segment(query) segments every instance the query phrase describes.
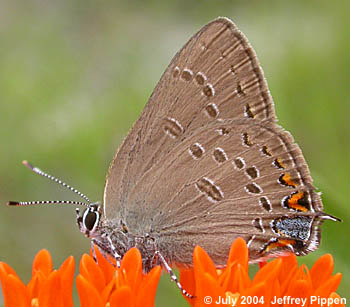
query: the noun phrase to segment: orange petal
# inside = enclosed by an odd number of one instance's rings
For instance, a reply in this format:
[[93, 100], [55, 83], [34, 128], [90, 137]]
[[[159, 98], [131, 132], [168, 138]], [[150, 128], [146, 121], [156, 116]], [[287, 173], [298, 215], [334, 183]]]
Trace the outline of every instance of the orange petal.
[[280, 258], [272, 261], [267, 264], [261, 269], [259, 270], [253, 279], [253, 284], [256, 284], [264, 281], [268, 284], [277, 278], [278, 275], [280, 271], [282, 263], [282, 261]]
[[58, 271], [60, 276], [60, 281], [63, 305], [65, 307], [73, 307], [72, 290], [73, 287], [74, 277], [75, 261], [73, 256], [69, 256], [61, 266]]
[[80, 274], [76, 279], [76, 285], [80, 300], [80, 307], [105, 307], [105, 305], [95, 287], [84, 277]]
[[134, 293], [137, 292], [140, 283], [142, 279], [142, 259], [141, 254], [138, 249], [136, 247], [129, 249], [127, 253], [124, 256], [122, 260], [121, 267], [120, 269], [124, 272], [125, 272], [126, 281]]
[[93, 258], [86, 254], [84, 254], [81, 259], [80, 264], [79, 271], [82, 276], [83, 276], [95, 287], [98, 292], [102, 292], [102, 291], [106, 284], [105, 278], [103, 272], [93, 259]]
[[36, 274], [29, 282], [27, 286], [27, 288], [28, 294], [30, 298], [36, 298], [38, 297], [39, 289], [38, 275]]
[[[216, 304], [215, 302], [219, 301], [220, 298], [226, 298], [225, 292], [223, 288], [219, 286], [217, 281], [212, 275], [201, 270], [197, 270], [197, 274], [195, 269], [196, 291], [196, 296], [193, 300], [193, 306], [197, 307], [212, 306], [226, 306], [226, 304]], [[205, 304], [206, 297], [210, 297], [212, 301], [212, 304]]]
[[296, 272], [298, 268], [298, 264], [296, 256], [294, 254], [290, 254], [292, 255], [281, 257], [282, 261], [282, 264], [279, 276], [279, 280], [281, 288], [281, 295], [285, 294], [290, 283], [290, 280], [296, 275], [295, 271]]
[[316, 289], [321, 285], [328, 279], [330, 278], [333, 271], [334, 265], [333, 257], [329, 254], [326, 254], [321, 257], [315, 262], [310, 271], [311, 279], [312, 280], [313, 288]]
[[233, 243], [230, 249], [229, 256], [227, 261], [227, 265], [228, 267], [231, 262], [231, 264], [235, 262], [239, 263], [247, 272], [248, 270], [248, 249], [245, 240], [241, 238], [237, 238]]
[[261, 269], [259, 270], [253, 279], [253, 285], [255, 285], [261, 282], [265, 282], [269, 287], [267, 292], [265, 296], [266, 300], [270, 300], [270, 298], [274, 295], [272, 286], [277, 279], [279, 274], [282, 263], [282, 261], [280, 258], [272, 261], [267, 264]]
[[[241, 307], [252, 306], [262, 306], [260, 307], [266, 306], [270, 306], [270, 301], [267, 297], [267, 287], [265, 282], [259, 282], [261, 283], [254, 284], [251, 288], [247, 289], [242, 292], [239, 300], [237, 306], [243, 306]], [[254, 302], [248, 302], [248, 296], [250, 300], [251, 299], [254, 299], [254, 296], [257, 300]], [[247, 301], [242, 301], [243, 297], [245, 297]]]
[[5, 274], [10, 275], [10, 274], [18, 278], [19, 278], [18, 276], [12, 267], [8, 265], [8, 264], [4, 262], [0, 262], [0, 271], [1, 271]]
[[342, 299], [337, 293], [333, 292], [329, 297], [330, 299], [334, 299], [332, 300], [334, 301], [330, 302], [330, 306], [328, 307], [333, 307], [338, 306], [345, 307], [345, 305], [343, 301], [342, 300]]
[[160, 266], [156, 266], [145, 276], [139, 288], [138, 294], [136, 296], [136, 306], [139, 307], [153, 307], [155, 302], [156, 291], [161, 273], [161, 268]]
[[342, 278], [342, 274], [341, 273], [337, 273], [326, 281], [325, 280], [324, 284], [320, 285], [318, 289], [316, 289], [315, 294], [317, 296], [323, 296], [328, 297], [331, 293], [336, 291], [340, 283]]
[[41, 271], [47, 278], [53, 269], [52, 259], [50, 253], [45, 249], [41, 249], [36, 255], [33, 262], [32, 269], [32, 276], [34, 276], [35, 275], [37, 271]]
[[281, 257], [282, 261], [282, 264], [279, 276], [280, 276], [280, 280], [282, 280], [288, 277], [289, 276], [292, 269], [296, 269], [298, 268], [298, 264], [296, 255], [292, 254], [287, 255], [289, 256], [285, 256]]
[[59, 272], [57, 271], [53, 271], [49, 276], [46, 283], [45, 282], [39, 290], [39, 297], [38, 295], [39, 302], [39, 306], [61, 307], [63, 307], [62, 295], [60, 279]]
[[239, 280], [239, 292], [242, 293], [244, 289], [251, 287], [252, 283], [252, 282], [247, 272], [239, 265], [237, 267], [237, 273]]
[[[109, 258], [112, 263], [109, 262], [101, 253], [97, 247], [95, 247], [95, 251], [98, 265], [102, 271], [105, 277], [106, 282], [109, 283], [112, 279], [114, 275], [115, 271], [115, 267], [112, 265], [113, 261], [113, 259], [111, 258]], [[89, 256], [92, 256], [92, 251], [90, 253], [91, 255]]]
[[[196, 286], [195, 285], [194, 270], [191, 268], [189, 268], [179, 269], [180, 273], [180, 277], [179, 279], [180, 283], [185, 290], [192, 295], [195, 295]], [[192, 300], [192, 299], [186, 297], [186, 301], [187, 300], [190, 305]]]
[[233, 286], [233, 282], [234, 276], [236, 272], [236, 267], [237, 267], [236, 263], [229, 263], [231, 264], [227, 265], [225, 269], [221, 270], [221, 272], [218, 277], [218, 282], [225, 290], [225, 292], [229, 292], [234, 293], [235, 286]]
[[[12, 270], [7, 264], [1, 263], [0, 266], [0, 278], [3, 292], [4, 304], [5, 307], [26, 307], [30, 306], [30, 299], [28, 295], [26, 287], [23, 283], [17, 276], [12, 274]], [[7, 275], [7, 271], [11, 273]]]
[[111, 279], [109, 283], [108, 283], [100, 294], [101, 298], [102, 298], [103, 302], [108, 302], [110, 298], [113, 291], [115, 290], [116, 286], [116, 282], [114, 278], [112, 279]]
[[298, 280], [305, 280], [309, 285], [312, 290], [312, 283], [310, 274], [308, 269], [306, 265], [304, 264], [302, 264], [295, 272], [294, 276], [291, 279], [289, 283], [289, 284], [293, 284], [294, 283]]
[[199, 246], [194, 247], [193, 258], [193, 262], [195, 278], [195, 279], [197, 283], [197, 279], [196, 275], [197, 275], [199, 271], [203, 273], [207, 273], [211, 275], [216, 281], [218, 277], [217, 272], [215, 266], [213, 262], [206, 252]]
[[225, 291], [225, 292], [230, 291], [228, 292], [234, 293], [239, 292], [240, 294], [242, 290], [250, 287], [252, 283], [246, 270], [241, 264], [237, 263], [237, 264], [226, 268], [223, 273], [219, 276], [219, 279], [220, 283]]
[[[293, 298], [297, 298], [301, 299], [302, 298], [307, 299], [307, 302], [306, 307], [309, 303], [309, 299], [312, 294], [312, 290], [311, 285], [307, 280], [297, 280], [292, 284], [291, 284], [284, 298], [288, 298], [289, 296]], [[295, 304], [298, 303], [294, 301], [292, 302], [291, 300], [290, 304], [284, 304], [284, 306], [294, 306], [299, 307], [302, 305], [300, 304]]]
[[271, 286], [272, 290], [271, 292], [272, 296], [275, 296], [280, 297], [282, 295], [281, 291], [281, 287], [280, 283], [278, 279], [276, 279]]
[[46, 282], [47, 282], [49, 275], [48, 276], [44, 275], [44, 273], [40, 271], [36, 271], [38, 272], [34, 275], [36, 276], [31, 279], [37, 278], [37, 285], [33, 292], [32, 293], [33, 297], [31, 298], [36, 297], [39, 295], [39, 291]]
[[115, 307], [124, 306], [133, 307], [136, 305], [135, 304], [134, 300], [136, 296], [134, 292], [133, 293], [129, 286], [123, 286], [114, 291], [110, 298], [110, 307]]

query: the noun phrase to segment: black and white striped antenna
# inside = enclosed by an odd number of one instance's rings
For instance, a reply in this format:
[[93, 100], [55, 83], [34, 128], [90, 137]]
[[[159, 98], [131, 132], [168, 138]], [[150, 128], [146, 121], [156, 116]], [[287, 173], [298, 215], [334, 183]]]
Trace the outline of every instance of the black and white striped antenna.
[[13, 201], [9, 201], [7, 204], [10, 206], [26, 206], [30, 205], [49, 204], [65, 204], [80, 205], [88, 207], [90, 207], [91, 202], [87, 196], [76, 189], [57, 178], [53, 176], [48, 174], [40, 169], [32, 165], [27, 161], [25, 160], [21, 162], [28, 168], [34, 172], [55, 182], [74, 192], [76, 194], [83, 198], [84, 200], [88, 202], [88, 203], [77, 201], [56, 200], [36, 201], [29, 201], [23, 202]]

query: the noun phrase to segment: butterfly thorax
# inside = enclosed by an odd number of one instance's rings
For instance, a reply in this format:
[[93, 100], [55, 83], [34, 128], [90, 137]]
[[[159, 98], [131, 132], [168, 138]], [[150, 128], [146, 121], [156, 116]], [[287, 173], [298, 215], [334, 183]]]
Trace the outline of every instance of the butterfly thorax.
[[93, 231], [87, 233], [80, 229], [97, 247], [104, 256], [110, 256], [115, 258], [117, 254], [122, 258], [128, 250], [134, 247], [137, 247], [141, 254], [143, 265], [143, 269], [146, 273], [150, 271], [156, 263], [155, 253], [157, 249], [156, 244], [156, 238], [146, 233], [141, 235], [130, 232], [124, 223], [118, 219], [116, 220], [101, 219], [101, 220]]

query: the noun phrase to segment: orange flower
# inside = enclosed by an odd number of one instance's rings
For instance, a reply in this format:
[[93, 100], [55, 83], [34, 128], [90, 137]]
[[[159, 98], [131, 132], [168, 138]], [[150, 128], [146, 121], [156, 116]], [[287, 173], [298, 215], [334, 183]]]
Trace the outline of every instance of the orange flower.
[[68, 257], [58, 270], [53, 270], [52, 260], [48, 251], [44, 249], [38, 252], [34, 259], [32, 267], [32, 279], [26, 286], [20, 279], [12, 268], [4, 262], [0, 262], [0, 278], [2, 286], [5, 307], [37, 307], [41, 306], [60, 307], [69, 307], [73, 306], [72, 295], [72, 289], [73, 283], [75, 262], [72, 256]]
[[226, 269], [216, 270], [213, 262], [204, 250], [197, 246], [194, 251], [193, 258], [194, 269], [180, 269], [180, 281], [185, 289], [196, 296], [195, 299], [187, 299], [190, 305], [195, 307], [206, 306], [241, 306], [245, 305], [268, 306], [276, 300], [279, 306], [299, 305], [294, 299], [302, 299], [306, 302], [304, 306], [321, 306], [323, 300], [327, 299], [328, 306], [346, 306], [339, 301], [340, 297], [335, 292], [341, 282], [341, 273], [332, 276], [333, 266], [333, 257], [328, 254], [319, 258], [309, 271], [305, 265], [298, 267], [296, 256], [292, 255], [273, 260], [262, 267], [252, 279], [248, 276], [248, 251], [245, 241], [239, 238], [232, 245], [228, 259]]
[[141, 255], [137, 248], [132, 248], [123, 256], [120, 269], [116, 269], [96, 250], [97, 264], [92, 257], [86, 254], [82, 256], [80, 264], [80, 274], [76, 280], [76, 284], [80, 299], [81, 307], [103, 307], [108, 306], [113, 307], [118, 306], [139, 307], [143, 306], [148, 307], [154, 306], [155, 295], [161, 271], [159, 266], [155, 267], [147, 274], [142, 274], [142, 262]]
[[[192, 299], [187, 298], [190, 305], [195, 307], [218, 306], [307, 306], [345, 306], [336, 292], [341, 280], [341, 273], [332, 275], [334, 265], [332, 256], [328, 254], [319, 258], [310, 270], [304, 265], [299, 266], [295, 255], [278, 258], [264, 264], [252, 279], [248, 276], [248, 249], [243, 239], [237, 239], [231, 247], [226, 267], [220, 270], [216, 269], [213, 262], [204, 250], [197, 246], [194, 250], [193, 257], [193, 269], [180, 269], [180, 282], [185, 289], [196, 297]], [[125, 254], [121, 263], [121, 268], [117, 269], [96, 250], [97, 264], [90, 255], [83, 255], [80, 262], [80, 275], [75, 279], [80, 299], [80, 307], [115, 307], [119, 306], [138, 307], [144, 306], [149, 307], [154, 306], [156, 290], [162, 269], [158, 265], [147, 274], [143, 274], [141, 255], [137, 248], [132, 248]], [[50, 255], [46, 250], [42, 250], [36, 256], [33, 263], [32, 278], [27, 286], [21, 281], [13, 269], [5, 263], [0, 262], [0, 278], [4, 295], [5, 307], [72, 307], [72, 289], [74, 270], [74, 257], [69, 257], [56, 272], [52, 270], [52, 261]]]

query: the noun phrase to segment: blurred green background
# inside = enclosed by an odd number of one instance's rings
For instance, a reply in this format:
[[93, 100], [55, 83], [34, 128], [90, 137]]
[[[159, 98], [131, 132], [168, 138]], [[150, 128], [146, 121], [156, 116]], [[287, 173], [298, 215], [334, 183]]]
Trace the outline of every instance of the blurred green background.
[[[323, 253], [331, 253], [335, 260], [335, 272], [343, 272], [343, 280], [338, 292], [343, 296], [348, 295], [350, 287], [349, 244], [350, 227], [348, 222], [350, 215], [349, 194], [350, 154], [350, 100], [350, 39], [350, 1], [314, 1], [233, 1], [94, 1], [84, 0], [39, 1], [1, 0], [0, 5], [0, 155], [0, 260], [12, 265], [26, 283], [30, 277], [32, 259], [39, 249], [46, 248], [52, 253], [55, 268], [68, 256], [73, 254], [77, 259], [91, 247], [89, 241], [80, 234], [76, 225], [74, 207], [48, 207], [9, 208], [4, 205], [9, 200], [77, 199], [69, 191], [27, 170], [20, 162], [25, 159], [78, 188], [92, 200], [101, 200], [107, 168], [117, 148], [137, 118], [161, 75], [177, 50], [202, 26], [218, 16], [226, 16], [232, 19], [246, 35], [257, 52], [273, 95], [280, 123], [293, 134], [305, 154], [317, 187], [322, 191], [326, 211], [343, 219], [343, 223], [326, 222], [323, 226], [323, 237], [320, 249], [312, 254], [299, 259], [300, 263], [312, 264]], [[156, 306], [186, 306], [185, 301], [168, 276], [164, 274], [158, 289]]]

